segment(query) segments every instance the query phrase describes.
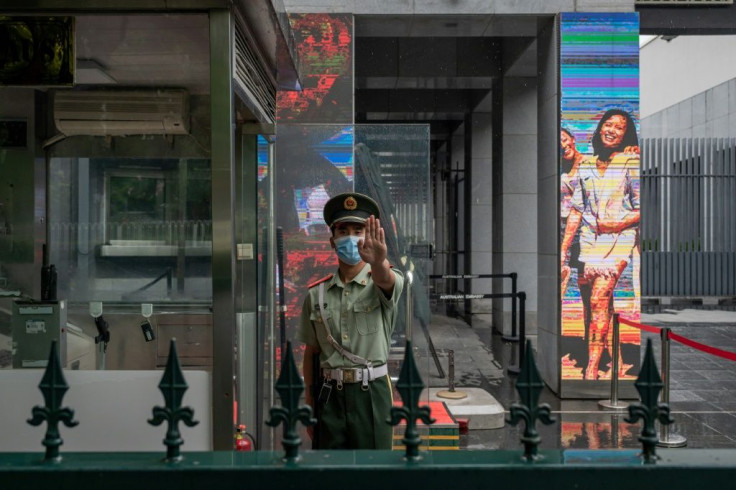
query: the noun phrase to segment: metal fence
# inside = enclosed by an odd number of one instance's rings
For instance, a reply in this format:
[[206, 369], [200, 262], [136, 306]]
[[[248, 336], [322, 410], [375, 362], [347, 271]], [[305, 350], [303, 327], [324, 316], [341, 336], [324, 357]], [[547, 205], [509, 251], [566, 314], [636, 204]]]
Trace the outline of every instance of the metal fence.
[[736, 139], [710, 138], [680, 139], [656, 139], [642, 139], [641, 209], [642, 291], [643, 296], [701, 295], [720, 296], [736, 294], [736, 153]]
[[416, 487], [449, 488], [459, 483], [468, 488], [486, 488], [489, 481], [503, 488], [534, 488], [542, 482], [549, 488], [568, 488], [573, 481], [582, 488], [643, 490], [664, 487], [674, 490], [698, 488], [706, 481], [718, 488], [731, 488], [736, 450], [657, 449], [656, 422], [667, 425], [674, 423], [670, 408], [657, 400], [662, 384], [649, 338], [642, 369], [637, 380], [642, 402], [629, 405], [626, 423], [641, 423], [640, 449], [614, 450], [537, 450], [541, 439], [537, 429], [538, 421], [548, 425], [556, 423], [548, 404], [538, 404], [543, 385], [535, 362], [531, 342], [526, 343], [526, 353], [516, 387], [520, 400], [509, 407], [508, 423], [515, 425], [524, 422], [521, 451], [419, 451], [420, 438], [416, 423], [433, 424], [430, 407], [420, 405], [419, 394], [425, 386], [416, 368], [411, 341], [407, 341], [401, 375], [396, 385], [403, 404], [392, 408], [389, 423], [395, 426], [403, 422], [405, 454], [387, 450], [338, 451], [299, 451], [301, 442], [297, 424], [312, 425], [311, 408], [300, 404], [304, 387], [296, 367], [290, 341], [286, 347], [279, 379], [275, 385], [282, 403], [270, 409], [269, 427], [283, 425], [282, 454], [271, 451], [240, 452], [224, 451], [183, 453], [180, 423], [192, 427], [198, 423], [192, 408], [181, 403], [188, 387], [178, 359], [175, 342], [171, 340], [169, 359], [159, 386], [166, 406], [154, 406], [148, 423], [155, 426], [166, 425], [166, 454], [145, 452], [62, 452], [61, 423], [64, 435], [84, 420], [76, 420], [74, 409], [63, 404], [64, 393], [71, 388], [65, 381], [55, 341], [40, 386], [46, 404], [32, 407], [29, 425], [46, 425], [43, 457], [40, 452], [0, 452], [0, 480], [5, 488], [103, 488], [109, 490], [187, 488], [209, 488], [215, 480], [221, 488], [242, 487], [246, 481], [248, 488], [324, 488], [325, 473], [335, 480], [349, 482], [352, 490], [374, 490], [377, 480], [386, 489], [403, 489]]

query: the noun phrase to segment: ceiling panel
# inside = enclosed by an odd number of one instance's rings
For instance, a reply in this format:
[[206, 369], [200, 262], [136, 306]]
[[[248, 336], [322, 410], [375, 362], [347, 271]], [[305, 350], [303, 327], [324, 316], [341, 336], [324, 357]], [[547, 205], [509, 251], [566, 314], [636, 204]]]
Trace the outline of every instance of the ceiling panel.
[[540, 18], [550, 19], [551, 15], [401, 15], [355, 15], [355, 35], [359, 37], [519, 37], [536, 36]]
[[162, 87], [179, 87], [188, 89], [191, 94], [209, 94], [209, 18], [203, 14], [164, 14], [160, 15], [79, 15], [76, 20], [77, 60], [94, 60], [101, 70], [121, 86]]

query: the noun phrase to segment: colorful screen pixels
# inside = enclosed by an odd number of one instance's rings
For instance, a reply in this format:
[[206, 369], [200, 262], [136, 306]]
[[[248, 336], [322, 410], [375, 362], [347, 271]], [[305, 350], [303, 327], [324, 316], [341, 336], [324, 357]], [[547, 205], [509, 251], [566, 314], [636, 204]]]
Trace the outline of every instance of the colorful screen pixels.
[[333, 273], [337, 265], [337, 259], [329, 243], [330, 233], [323, 219], [323, 207], [330, 196], [353, 190], [353, 126], [332, 125], [278, 124], [276, 138], [276, 208], [277, 224], [283, 231], [286, 260], [284, 265], [285, 291], [285, 301], [288, 306], [286, 318], [288, 338], [292, 338], [297, 327], [307, 285], [328, 274]]
[[353, 50], [352, 38], [353, 22], [352, 15], [332, 14], [294, 14], [289, 17], [291, 26], [295, 35], [299, 57], [302, 86], [302, 91], [278, 91], [277, 96], [277, 120], [281, 123], [328, 123], [351, 124], [353, 120], [352, 54]]
[[257, 135], [257, 148], [258, 174], [257, 178], [259, 182], [263, 180], [268, 174], [268, 141], [261, 135]]
[[[560, 191], [561, 205], [560, 236], [562, 309], [561, 374], [563, 380], [581, 380], [592, 381], [610, 379], [612, 370], [612, 313], [616, 312], [637, 322], [640, 315], [639, 252], [639, 176], [640, 166], [638, 137], [639, 105], [639, 21], [637, 13], [564, 13], [561, 17], [561, 74]], [[633, 379], [638, 372], [640, 335], [638, 330], [622, 325], [620, 333], [619, 379]]]

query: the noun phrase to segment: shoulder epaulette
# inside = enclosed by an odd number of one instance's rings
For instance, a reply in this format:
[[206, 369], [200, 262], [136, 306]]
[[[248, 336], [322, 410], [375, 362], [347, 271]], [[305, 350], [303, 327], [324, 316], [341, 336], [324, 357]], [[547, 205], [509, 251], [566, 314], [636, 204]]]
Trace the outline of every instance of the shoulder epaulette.
[[308, 288], [312, 289], [311, 288], [316, 286], [331, 279], [332, 278], [334, 274], [330, 274], [308, 285]]

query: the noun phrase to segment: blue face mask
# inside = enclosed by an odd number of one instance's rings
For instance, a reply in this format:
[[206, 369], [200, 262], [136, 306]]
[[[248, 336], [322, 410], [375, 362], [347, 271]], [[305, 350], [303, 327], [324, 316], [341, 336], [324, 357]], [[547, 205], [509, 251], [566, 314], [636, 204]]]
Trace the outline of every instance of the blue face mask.
[[358, 242], [363, 238], [356, 236], [343, 236], [334, 240], [338, 257], [343, 262], [350, 265], [356, 265], [362, 260], [358, 250]]

